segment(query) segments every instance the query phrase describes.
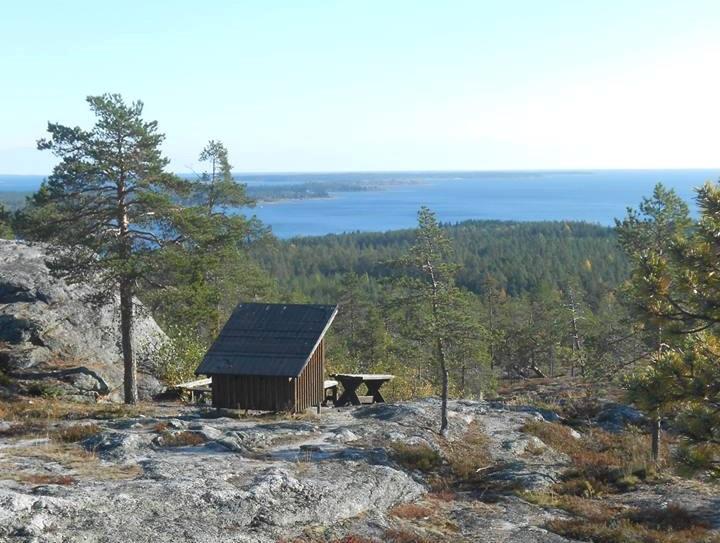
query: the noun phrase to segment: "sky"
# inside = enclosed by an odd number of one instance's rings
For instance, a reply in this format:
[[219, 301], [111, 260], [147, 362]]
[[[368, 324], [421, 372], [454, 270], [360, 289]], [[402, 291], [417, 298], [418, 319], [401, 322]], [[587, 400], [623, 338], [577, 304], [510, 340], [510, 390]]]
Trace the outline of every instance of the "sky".
[[208, 139], [219, 139], [227, 145], [236, 172], [650, 168], [714, 168], [720, 165], [720, 32], [720, 1], [716, 0], [355, 0], [171, 0], [125, 0], [121, 2], [36, 0], [32, 2], [2, 1], [0, 21], [0, 174], [46, 174], [57, 159], [35, 149], [35, 141], [45, 135], [47, 121], [90, 127], [93, 121], [84, 97], [118, 91], [128, 100], [143, 100], [146, 118], [157, 120], [166, 137], [163, 148], [175, 172], [198, 169], [197, 156]]

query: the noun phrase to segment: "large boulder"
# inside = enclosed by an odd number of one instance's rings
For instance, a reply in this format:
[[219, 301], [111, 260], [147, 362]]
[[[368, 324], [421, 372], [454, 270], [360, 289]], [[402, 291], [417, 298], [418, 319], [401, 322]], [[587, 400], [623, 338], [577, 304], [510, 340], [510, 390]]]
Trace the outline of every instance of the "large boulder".
[[[120, 344], [118, 299], [99, 305], [88, 302], [100, 287], [90, 283], [72, 284], [52, 275], [46, 263], [53, 251], [48, 245], [0, 239], [0, 370], [31, 390], [88, 399], [102, 397], [112, 400], [120, 400], [122, 396], [123, 368]], [[141, 397], [151, 397], [163, 388], [155, 375], [157, 353], [167, 338], [142, 305], [137, 302], [134, 331], [134, 349], [138, 365], [138, 383]]]

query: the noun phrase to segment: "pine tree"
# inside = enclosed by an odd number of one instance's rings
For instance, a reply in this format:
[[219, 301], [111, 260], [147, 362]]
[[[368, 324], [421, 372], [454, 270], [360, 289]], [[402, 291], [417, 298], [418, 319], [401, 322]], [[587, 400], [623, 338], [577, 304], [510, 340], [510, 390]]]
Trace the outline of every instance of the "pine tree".
[[117, 93], [86, 98], [97, 120], [90, 130], [53, 123], [48, 124], [49, 138], [39, 140], [38, 149], [50, 151], [60, 159], [51, 175], [32, 199], [20, 222], [26, 237], [49, 241], [57, 246], [58, 253], [51, 263], [52, 270], [73, 282], [91, 281], [105, 285], [103, 297], [119, 297], [121, 344], [124, 366], [124, 398], [126, 403], [137, 403], [136, 361], [133, 350], [133, 323], [135, 315], [135, 295], [139, 284], [153, 268], [153, 257], [160, 247], [182, 241], [173, 225], [183, 212], [171, 196], [188, 190], [187, 183], [165, 171], [168, 161], [159, 149], [165, 136], [157, 131], [157, 122], [143, 120], [143, 102], [126, 103]]
[[415, 234], [415, 241], [406, 254], [396, 262], [406, 273], [395, 280], [394, 303], [405, 310], [411, 318], [411, 338], [428, 349], [441, 381], [441, 406], [440, 435], [447, 435], [448, 429], [447, 407], [449, 394], [449, 379], [453, 353], [460, 355], [467, 354], [465, 346], [478, 338], [479, 332], [462, 293], [455, 283], [458, 267], [453, 258], [452, 246], [448, 237], [438, 223], [435, 214], [423, 206], [418, 213], [418, 227]]
[[709, 463], [717, 465], [720, 460], [720, 364], [720, 326], [720, 281], [717, 264], [718, 247], [717, 234], [720, 229], [720, 186], [708, 183], [697, 191], [697, 200], [701, 215], [697, 223], [692, 224], [686, 205], [673, 193], [658, 186], [652, 199], [643, 201], [640, 215], [630, 212], [627, 219], [619, 224], [620, 238], [635, 266], [627, 291], [637, 312], [648, 324], [655, 346], [649, 353], [649, 363], [639, 368], [628, 382], [631, 397], [653, 416], [653, 454], [657, 457], [659, 446], [660, 415], [675, 415], [691, 443], [711, 444]]
[[151, 289], [145, 294], [149, 303], [155, 310], [163, 323], [185, 335], [196, 337], [201, 343], [208, 344], [214, 340], [231, 311], [241, 299], [252, 300], [271, 298], [275, 293], [274, 284], [248, 254], [249, 247], [263, 240], [269, 235], [267, 229], [254, 217], [248, 219], [241, 211], [255, 204], [246, 194], [245, 185], [237, 182], [233, 177], [226, 147], [220, 142], [211, 140], [200, 154], [200, 161], [208, 165], [208, 169], [190, 183], [190, 196], [186, 199], [189, 203], [176, 227], [186, 241], [182, 245], [168, 246], [160, 253], [162, 264], [158, 266], [154, 284], [165, 282], [167, 288]]
[[254, 206], [254, 201], [247, 196], [246, 187], [235, 180], [232, 174], [232, 167], [229, 161], [227, 149], [221, 141], [210, 140], [198, 157], [200, 161], [209, 165], [209, 170], [202, 173], [196, 185], [198, 195], [207, 207], [208, 214], [223, 213], [229, 209]]

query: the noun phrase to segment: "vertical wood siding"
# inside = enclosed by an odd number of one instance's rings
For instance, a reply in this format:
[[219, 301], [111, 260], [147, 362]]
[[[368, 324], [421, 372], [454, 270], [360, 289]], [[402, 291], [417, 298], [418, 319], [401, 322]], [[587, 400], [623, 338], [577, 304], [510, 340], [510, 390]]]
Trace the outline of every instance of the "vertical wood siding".
[[324, 373], [325, 343], [323, 338], [302, 373], [295, 381], [295, 411], [302, 411], [310, 407], [315, 406], [322, 402], [324, 398]]
[[245, 409], [269, 411], [292, 411], [293, 403], [293, 394], [292, 381], [285, 377], [247, 376], [216, 375], [212, 377], [212, 386], [213, 406], [235, 409]]
[[213, 406], [234, 409], [244, 409], [270, 411], [283, 411], [298, 412], [321, 403], [324, 398], [324, 373], [325, 343], [322, 339], [299, 378], [256, 376], [228, 375], [212, 375], [212, 388]]

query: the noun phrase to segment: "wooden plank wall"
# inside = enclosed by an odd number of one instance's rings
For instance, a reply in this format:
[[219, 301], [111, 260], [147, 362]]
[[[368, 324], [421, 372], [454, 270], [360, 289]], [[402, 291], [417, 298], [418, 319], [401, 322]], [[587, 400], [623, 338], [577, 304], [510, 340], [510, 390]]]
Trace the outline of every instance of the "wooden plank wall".
[[299, 412], [321, 403], [324, 399], [324, 374], [325, 344], [322, 340], [299, 378], [254, 376], [214, 375], [212, 379], [212, 390], [213, 406], [234, 409], [244, 409], [270, 411], [284, 411]]
[[293, 406], [293, 382], [286, 377], [246, 376], [215, 375], [212, 381], [212, 388], [213, 406], [235, 409], [244, 409], [270, 411], [291, 411]]
[[295, 411], [300, 412], [310, 407], [315, 406], [322, 402], [324, 398], [324, 372], [325, 344], [323, 339], [318, 346], [301, 375], [295, 381]]

